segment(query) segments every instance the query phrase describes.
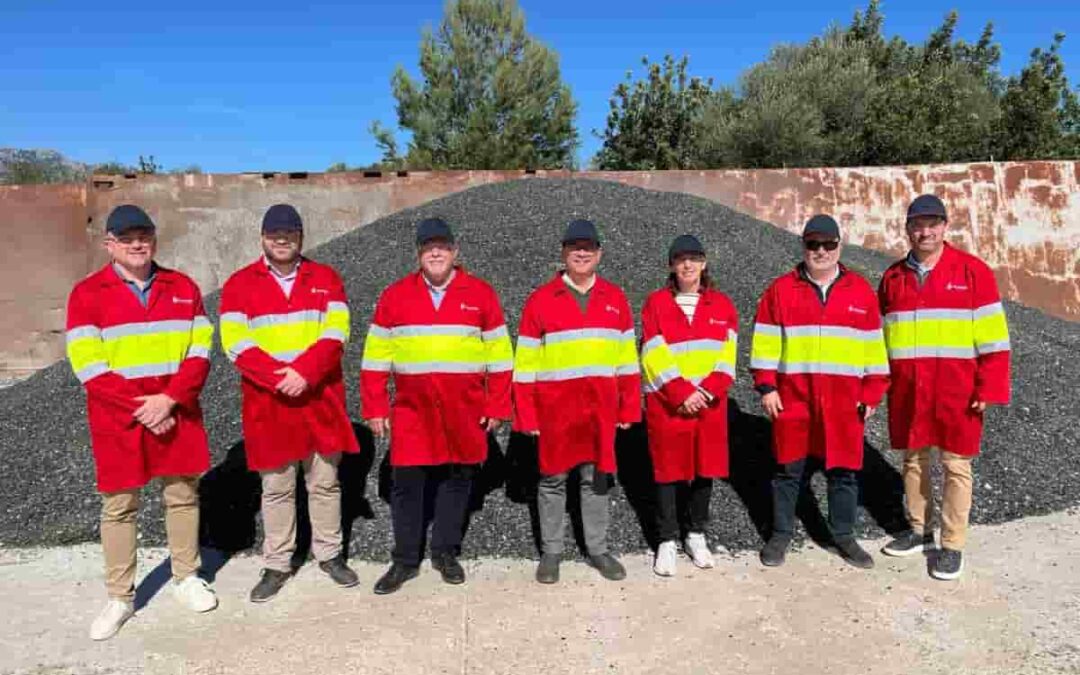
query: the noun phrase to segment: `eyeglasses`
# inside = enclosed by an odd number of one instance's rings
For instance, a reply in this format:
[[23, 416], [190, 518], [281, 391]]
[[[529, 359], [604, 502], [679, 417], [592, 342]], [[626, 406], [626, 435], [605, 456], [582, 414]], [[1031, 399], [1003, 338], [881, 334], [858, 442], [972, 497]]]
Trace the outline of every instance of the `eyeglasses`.
[[824, 241], [818, 240], [806, 240], [803, 242], [806, 250], [813, 252], [815, 252], [822, 248], [823, 248], [827, 251], [835, 251], [839, 246], [840, 242], [837, 240]]
[[144, 245], [148, 245], [153, 243], [155, 239], [154, 235], [131, 235], [123, 234], [119, 236], [111, 236], [107, 238], [114, 243], [126, 247], [131, 247], [139, 244]]

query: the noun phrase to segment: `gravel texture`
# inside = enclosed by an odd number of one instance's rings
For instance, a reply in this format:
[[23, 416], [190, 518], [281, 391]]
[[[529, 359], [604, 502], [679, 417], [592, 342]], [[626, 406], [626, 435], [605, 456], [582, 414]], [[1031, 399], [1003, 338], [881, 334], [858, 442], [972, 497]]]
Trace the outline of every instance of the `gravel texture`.
[[[739, 376], [731, 401], [733, 476], [714, 490], [711, 541], [732, 551], [758, 547], [770, 517], [768, 479], [771, 468], [768, 425], [761, 414], [746, 371], [753, 313], [759, 296], [771, 278], [790, 269], [800, 256], [798, 239], [772, 226], [703, 199], [595, 181], [530, 179], [472, 189], [383, 219], [310, 251], [311, 257], [335, 266], [345, 280], [353, 312], [353, 336], [345, 355], [350, 411], [358, 419], [356, 381], [366, 326], [378, 294], [388, 283], [415, 268], [413, 225], [421, 217], [439, 215], [454, 225], [467, 269], [490, 281], [499, 292], [513, 331], [527, 294], [558, 268], [558, 241], [566, 221], [576, 217], [590, 218], [600, 226], [605, 245], [601, 273], [626, 289], [635, 311], [666, 276], [666, 246], [679, 232], [697, 233], [708, 249], [712, 276], [737, 305], [741, 317]], [[973, 521], [991, 523], [1060, 510], [1080, 503], [1080, 445], [1076, 425], [1080, 325], [1060, 321], [1029, 308], [1007, 302], [1013, 344], [1014, 374], [1012, 406], [989, 412], [982, 456], [977, 461]], [[84, 394], [64, 362], [0, 392], [0, 449], [6, 469], [0, 474], [0, 546], [68, 544], [97, 538], [98, 503], [87, 436]], [[202, 482], [204, 543], [234, 552], [258, 542], [258, 479], [245, 470], [240, 428], [238, 378], [218, 351], [202, 399], [216, 465]], [[535, 475], [535, 451], [528, 440], [502, 432], [485, 471], [464, 545], [464, 555], [536, 556], [529, 498]], [[342, 479], [350, 552], [361, 558], [387, 560], [391, 544], [384, 443], [375, 444], [362, 426], [357, 428], [365, 452], [342, 463]], [[652, 486], [644, 430], [638, 427], [622, 434], [619, 443], [619, 488], [612, 492], [611, 547], [618, 552], [643, 549], [652, 538]], [[903, 526], [902, 490], [895, 456], [888, 449], [883, 413], [869, 424], [858, 533], [872, 537]], [[139, 524], [143, 543], [164, 542], [159, 490], [147, 490]], [[890, 260], [878, 254], [850, 246], [842, 260], [875, 282]], [[800, 511], [810, 537], [824, 539], [821, 475], [813, 482], [818, 504], [808, 499]], [[207, 304], [216, 315], [217, 294]]]

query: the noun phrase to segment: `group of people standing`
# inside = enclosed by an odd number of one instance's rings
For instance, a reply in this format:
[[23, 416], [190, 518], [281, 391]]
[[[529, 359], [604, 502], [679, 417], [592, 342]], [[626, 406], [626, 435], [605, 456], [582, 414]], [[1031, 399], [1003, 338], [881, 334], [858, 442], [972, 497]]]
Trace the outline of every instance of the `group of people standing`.
[[[646, 298], [639, 344], [630, 304], [621, 288], [596, 274], [604, 251], [597, 227], [586, 219], [569, 222], [561, 241], [562, 270], [529, 295], [513, 347], [496, 290], [458, 264], [458, 243], [444, 220], [426, 218], [416, 227], [417, 271], [389, 285], [378, 300], [365, 341], [360, 373], [361, 413], [374, 435], [390, 439], [393, 563], [373, 587], [376, 594], [394, 593], [419, 572], [430, 522], [430, 561], [446, 583], [461, 584], [467, 575], [458, 561], [470, 492], [488, 450], [488, 435], [509, 419], [516, 431], [536, 437], [540, 474], [536, 498], [542, 550], [535, 578], [541, 583], [557, 583], [564, 544], [568, 484], [578, 488], [587, 560], [605, 579], [622, 580], [627, 572], [606, 545], [617, 432], [645, 419], [657, 493], [659, 543], [652, 568], [660, 576], [675, 575], [680, 541], [693, 564], [704, 569], [715, 564], [706, 536], [713, 480], [728, 477], [727, 399], [736, 375], [738, 316], [732, 301], [711, 281], [705, 247], [694, 235], [679, 235], [668, 248], [668, 282]], [[971, 459], [978, 453], [984, 408], [1009, 400], [1009, 338], [993, 274], [983, 262], [946, 244], [947, 215], [942, 201], [926, 194], [912, 202], [905, 221], [912, 251], [887, 270], [876, 294], [866, 279], [842, 265], [840, 227], [826, 214], [810, 218], [803, 231], [803, 260], [764, 291], [754, 322], [750, 372], [774, 432], [773, 529], [760, 555], [764, 565], [782, 565], [795, 531], [795, 505], [814, 471], [825, 470], [830, 524], [837, 552], [852, 565], [871, 568], [873, 560], [854, 538], [864, 425], [888, 391], [891, 445], [904, 452], [903, 477], [911, 528], [884, 546], [883, 554], [904, 556], [933, 546], [930, 451], [939, 450], [945, 475], [941, 546], [931, 573], [942, 580], [959, 577], [971, 498]], [[207, 376], [213, 331], [196, 284], [184, 274], [157, 265], [155, 225], [144, 210], [125, 204], [109, 214], [104, 240], [111, 262], [76, 285], [68, 305], [67, 349], [72, 368], [85, 387], [98, 488], [103, 496], [101, 527], [109, 602], [90, 627], [92, 639], [109, 639], [133, 613], [139, 490], [153, 478], [162, 477], [174, 596], [199, 613], [217, 606], [214, 590], [199, 576], [197, 477], [209, 468], [209, 450], [198, 397]], [[266, 211], [261, 228], [262, 256], [227, 279], [220, 297], [221, 348], [241, 374], [243, 430], [248, 467], [262, 476], [263, 572], [249, 595], [252, 602], [270, 601], [295, 573], [297, 472], [306, 483], [314, 555], [321, 570], [342, 588], [359, 582], [343, 556], [338, 471], [341, 454], [360, 451], [346, 407], [341, 360], [350, 332], [349, 305], [337, 272], [302, 255], [303, 222], [293, 206], [278, 204]]]

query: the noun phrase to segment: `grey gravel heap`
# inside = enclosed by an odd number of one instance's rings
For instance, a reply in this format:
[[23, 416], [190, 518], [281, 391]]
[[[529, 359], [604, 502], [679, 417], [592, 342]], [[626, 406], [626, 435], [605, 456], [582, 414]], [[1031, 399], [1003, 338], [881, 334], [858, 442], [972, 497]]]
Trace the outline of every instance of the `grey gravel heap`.
[[[758, 547], [769, 520], [769, 432], [746, 373], [752, 321], [757, 299], [771, 278], [790, 269], [800, 256], [799, 239], [772, 226], [703, 199], [594, 181], [528, 179], [472, 189], [377, 221], [310, 251], [312, 257], [335, 266], [344, 278], [353, 311], [353, 338], [345, 357], [351, 415], [359, 419], [356, 379], [367, 323], [379, 292], [391, 281], [415, 268], [414, 224], [419, 218], [440, 215], [454, 225], [467, 268], [491, 282], [499, 291], [512, 331], [528, 293], [558, 269], [558, 239], [567, 220], [582, 217], [596, 221], [605, 240], [601, 273], [625, 288], [635, 311], [666, 276], [666, 249], [675, 234], [696, 233], [707, 246], [712, 276], [735, 301], [741, 316], [739, 376], [731, 403], [733, 476], [714, 491], [711, 540], [732, 550]], [[1080, 503], [1080, 440], [1077, 428], [1080, 327], [1007, 302], [1014, 352], [1013, 405], [989, 412], [983, 453], [976, 466], [974, 522], [991, 523], [1064, 509]], [[96, 539], [98, 508], [85, 420], [85, 397], [65, 362], [0, 392], [0, 490], [5, 508], [0, 511], [0, 542], [4, 545], [53, 545]], [[239, 416], [238, 380], [230, 364], [216, 351], [210, 378], [202, 399], [216, 467], [202, 481], [203, 542], [233, 552], [258, 542], [258, 479], [244, 469]], [[503, 432], [484, 472], [485, 491], [476, 495], [464, 555], [533, 556], [537, 553], [528, 502], [535, 473], [535, 450], [527, 440]], [[351, 553], [362, 558], [387, 560], [391, 542], [386, 493], [385, 443], [375, 444], [362, 425], [357, 428], [365, 453], [342, 464], [344, 510]], [[651, 473], [643, 429], [637, 427], [619, 437], [620, 488], [614, 492], [610, 544], [619, 552], [643, 549], [653, 537]], [[869, 536], [902, 527], [902, 487], [884, 427], [885, 414], [878, 414], [869, 426], [858, 533]], [[148, 490], [140, 524], [143, 543], [162, 544], [164, 539], [158, 490]], [[844, 261], [876, 282], [889, 259], [851, 246], [844, 251]], [[824, 538], [818, 505], [809, 499], [800, 509], [811, 537]], [[216, 314], [217, 294], [207, 302]]]

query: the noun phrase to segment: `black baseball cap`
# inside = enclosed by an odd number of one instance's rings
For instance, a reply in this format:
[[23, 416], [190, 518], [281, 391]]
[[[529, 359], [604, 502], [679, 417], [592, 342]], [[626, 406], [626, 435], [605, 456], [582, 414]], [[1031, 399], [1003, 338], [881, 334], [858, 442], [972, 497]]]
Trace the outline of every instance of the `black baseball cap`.
[[812, 234], [818, 234], [836, 240], [840, 240], [840, 232], [839, 227], [835, 219], [828, 215], [824, 214], [817, 214], [810, 218], [806, 223], [801, 236], [804, 238]]
[[583, 219], [578, 219], [570, 222], [567, 227], [562, 238], [562, 245], [570, 244], [576, 241], [584, 240], [592, 242], [599, 246], [601, 242], [597, 228], [591, 221]]
[[445, 221], [440, 218], [427, 218], [418, 223], [416, 229], [416, 243], [419, 248], [432, 240], [441, 239], [452, 244], [455, 242], [454, 236], [450, 227]]
[[286, 204], [277, 204], [270, 207], [265, 214], [262, 223], [262, 232], [265, 234], [283, 232], [303, 232], [302, 218], [293, 206]]
[[907, 220], [923, 216], [929, 216], [938, 217], [944, 220], [948, 220], [945, 206], [941, 200], [937, 196], [930, 194], [925, 194], [917, 197], [912, 201], [908, 208], [907, 215]]
[[669, 247], [668, 258], [669, 262], [673, 261], [677, 256], [684, 254], [696, 254], [705, 255], [705, 249], [699, 240], [692, 235], [684, 234], [675, 238]]
[[152, 233], [156, 232], [155, 224], [146, 212], [136, 205], [126, 204], [116, 207], [108, 216], [106, 224], [106, 232], [113, 235], [118, 236], [130, 230], [139, 229], [147, 230]]

